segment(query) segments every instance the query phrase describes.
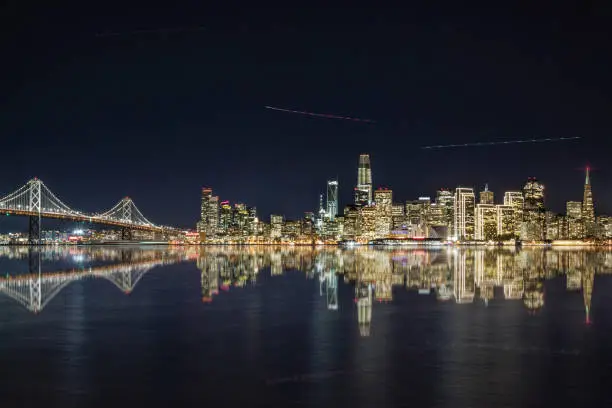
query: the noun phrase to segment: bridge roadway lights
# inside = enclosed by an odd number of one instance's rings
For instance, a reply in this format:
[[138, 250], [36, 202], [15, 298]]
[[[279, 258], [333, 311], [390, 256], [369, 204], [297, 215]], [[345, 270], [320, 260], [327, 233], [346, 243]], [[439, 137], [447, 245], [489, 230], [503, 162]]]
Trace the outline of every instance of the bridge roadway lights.
[[40, 215], [29, 216], [29, 228], [28, 245], [40, 245], [41, 243], [40, 239], [41, 225], [41, 219]]
[[132, 240], [133, 236], [132, 230], [129, 228], [122, 228], [121, 231], [121, 240], [126, 240], [124, 241]]

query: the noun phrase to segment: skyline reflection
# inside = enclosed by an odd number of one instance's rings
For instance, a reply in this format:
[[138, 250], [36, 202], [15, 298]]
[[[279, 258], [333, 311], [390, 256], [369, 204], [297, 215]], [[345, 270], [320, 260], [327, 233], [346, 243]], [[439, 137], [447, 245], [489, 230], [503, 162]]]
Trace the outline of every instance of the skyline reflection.
[[[377, 303], [391, 302], [399, 290], [434, 296], [440, 302], [450, 302], [459, 305], [478, 303], [485, 307], [493, 300], [521, 301], [531, 314], [545, 307], [544, 280], [564, 276], [567, 291], [582, 291], [586, 324], [590, 322], [591, 300], [595, 275], [612, 273], [612, 252], [599, 250], [503, 249], [459, 248], [392, 250], [361, 248], [346, 250], [337, 248], [237, 247], [68, 247], [58, 247], [42, 250], [24, 247], [0, 247], [0, 263], [8, 260], [18, 262], [12, 271], [1, 263], [0, 292], [13, 299], [33, 313], [41, 312], [61, 290], [73, 282], [88, 278], [104, 278], [128, 295], [148, 272], [156, 267], [182, 262], [194, 262], [200, 272], [201, 302], [208, 303], [232, 288], [239, 288], [257, 283], [259, 274], [267, 270], [273, 280], [289, 271], [300, 271], [308, 279], [318, 279], [319, 294], [324, 300], [328, 311], [333, 312], [350, 307], [339, 303], [338, 288], [341, 281], [351, 286], [354, 292], [355, 314], [362, 335], [369, 335], [373, 309]], [[65, 267], [51, 271], [46, 270], [49, 263]]]

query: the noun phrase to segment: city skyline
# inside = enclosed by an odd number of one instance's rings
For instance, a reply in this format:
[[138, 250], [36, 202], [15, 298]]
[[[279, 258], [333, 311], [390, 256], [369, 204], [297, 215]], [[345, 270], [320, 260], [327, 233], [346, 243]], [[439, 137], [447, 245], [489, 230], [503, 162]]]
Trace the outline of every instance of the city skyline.
[[520, 191], [504, 191], [503, 200], [496, 203], [494, 192], [490, 190], [487, 182], [479, 193], [472, 187], [459, 186], [454, 189], [438, 189], [434, 200], [429, 196], [419, 196], [417, 200], [399, 200], [391, 188], [383, 187], [373, 188], [373, 171], [369, 154], [361, 153], [358, 160], [356, 181], [352, 203], [346, 204], [339, 213], [337, 180], [328, 180], [326, 198], [320, 193], [318, 210], [306, 212], [298, 219], [289, 219], [286, 215], [271, 214], [269, 223], [258, 217], [256, 207], [249, 207], [250, 218], [241, 217], [238, 209], [246, 205], [237, 203], [232, 211], [229, 202], [222, 208], [227, 207], [227, 222], [220, 221], [216, 215], [219, 211], [218, 198], [211, 202], [212, 190], [206, 187], [202, 191], [200, 220], [196, 225], [201, 243], [218, 244], [271, 244], [278, 243], [307, 245], [326, 244], [352, 245], [356, 244], [393, 245], [417, 244], [423, 240], [428, 244], [453, 242], [514, 245], [519, 242], [529, 245], [551, 244], [566, 245], [570, 242], [606, 242], [612, 238], [612, 217], [605, 214], [596, 214], [589, 167], [585, 171], [582, 202], [567, 200], [564, 213], [555, 213], [546, 204], [546, 186], [535, 177], [529, 177]]

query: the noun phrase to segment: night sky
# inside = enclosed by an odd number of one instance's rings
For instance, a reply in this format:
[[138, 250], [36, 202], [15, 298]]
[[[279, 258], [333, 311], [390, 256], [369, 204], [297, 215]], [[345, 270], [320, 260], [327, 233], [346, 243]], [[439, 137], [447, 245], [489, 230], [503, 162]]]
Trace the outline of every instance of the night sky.
[[[520, 189], [528, 177], [535, 176], [545, 184], [547, 206], [561, 213], [567, 200], [582, 200], [583, 168], [591, 164], [595, 205], [597, 213], [612, 213], [612, 144], [609, 140], [612, 128], [612, 11], [610, 2], [539, 2], [541, 9], [487, 3], [496, 8], [462, 9], [463, 1], [434, 2], [429, 6], [398, 9], [286, 8], [216, 9], [179, 2], [180, 6], [129, 8], [94, 2], [63, 8], [11, 0], [0, 9], [2, 65], [0, 104], [1, 163], [0, 192], [3, 196], [37, 175], [70, 206], [86, 211], [103, 211], [128, 194], [152, 222], [194, 228], [199, 215], [200, 187], [209, 185], [221, 198], [257, 206], [260, 217], [267, 219], [271, 212], [299, 218], [304, 211], [315, 210], [327, 179], [339, 177], [341, 208], [352, 200], [359, 153], [371, 153], [374, 185], [392, 187], [396, 201], [432, 196], [439, 187], [472, 186], [480, 190], [487, 181], [500, 203], [504, 191]], [[423, 145], [581, 136], [581, 141], [432, 150], [422, 150]], [[376, 120], [373, 124], [303, 116], [263, 109], [265, 105]]]

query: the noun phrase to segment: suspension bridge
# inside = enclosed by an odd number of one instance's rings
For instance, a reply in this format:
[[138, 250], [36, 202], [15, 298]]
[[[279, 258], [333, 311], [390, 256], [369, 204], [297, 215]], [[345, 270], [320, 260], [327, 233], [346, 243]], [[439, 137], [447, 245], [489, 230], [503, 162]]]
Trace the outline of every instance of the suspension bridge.
[[8, 215], [29, 216], [29, 235], [28, 242], [32, 245], [37, 245], [41, 243], [41, 218], [63, 219], [80, 222], [86, 222], [116, 227], [121, 229], [121, 240], [132, 240], [132, 231], [137, 230], [158, 233], [163, 236], [170, 232], [177, 232], [177, 228], [157, 225], [148, 220], [140, 211], [129, 196], [121, 199], [117, 204], [107, 211], [99, 213], [88, 213], [76, 210], [67, 205], [61, 200], [38, 178], [34, 178], [18, 189], [0, 199], [0, 212]]

